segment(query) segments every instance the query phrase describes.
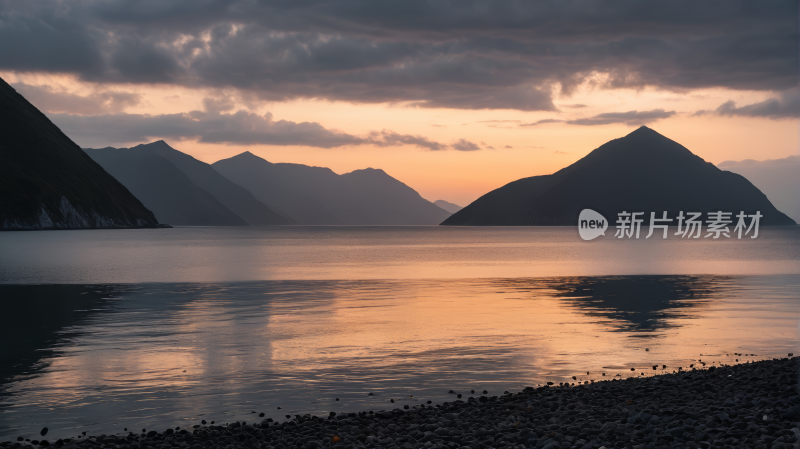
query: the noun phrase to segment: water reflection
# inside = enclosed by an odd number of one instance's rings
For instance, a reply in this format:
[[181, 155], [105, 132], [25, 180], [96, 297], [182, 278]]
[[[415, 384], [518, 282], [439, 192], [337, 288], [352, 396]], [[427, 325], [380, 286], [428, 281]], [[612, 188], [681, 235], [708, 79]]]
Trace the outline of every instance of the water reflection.
[[612, 331], [629, 332], [636, 337], [657, 336], [659, 331], [685, 324], [686, 320], [697, 316], [715, 300], [720, 298], [729, 287], [729, 278], [714, 276], [628, 276], [622, 277], [577, 278], [565, 279], [559, 282], [545, 281], [555, 291], [554, 296], [561, 299], [571, 307], [593, 318], [604, 321]]
[[34, 375], [47, 367], [47, 361], [56, 355], [59, 346], [65, 341], [76, 338], [87, 330], [79, 326], [89, 321], [92, 315], [109, 309], [108, 302], [116, 289], [108, 286], [56, 285], [0, 285], [4, 319], [0, 331], [0, 361], [0, 379], [5, 382], [16, 376], [25, 375]]
[[[221, 422], [254, 419], [250, 411], [263, 412], [276, 420], [288, 414], [376, 409], [453, 399], [446, 391], [489, 390], [492, 394], [550, 381], [564, 381], [576, 375], [582, 380], [601, 380], [601, 373], [630, 375], [629, 367], [686, 366], [700, 354], [717, 354], [708, 361], [733, 362], [724, 355], [739, 352], [770, 356], [793, 351], [800, 287], [793, 276], [730, 277], [706, 276], [630, 276], [487, 280], [327, 281], [267, 281], [217, 284], [147, 284], [104, 286], [0, 286], [0, 295], [13, 309], [14, 322], [0, 328], [4, 360], [13, 360], [0, 385], [0, 438], [32, 434], [46, 424], [55, 437], [74, 436], [79, 432], [114, 433], [125, 427], [146, 428], [193, 424], [201, 418]], [[656, 335], [656, 339], [631, 338]]]

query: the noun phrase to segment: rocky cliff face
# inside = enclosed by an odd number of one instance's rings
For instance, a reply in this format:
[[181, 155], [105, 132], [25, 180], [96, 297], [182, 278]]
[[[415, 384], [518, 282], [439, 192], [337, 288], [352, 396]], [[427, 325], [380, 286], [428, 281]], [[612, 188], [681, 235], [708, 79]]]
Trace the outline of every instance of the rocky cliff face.
[[[61, 196], [57, 209], [51, 209], [42, 204], [37, 215], [24, 218], [8, 218], [3, 221], [1, 229], [6, 230], [35, 230], [60, 229], [119, 228], [142, 227], [154, 227], [152, 223], [141, 218], [134, 221], [126, 220], [121, 220], [103, 216], [93, 211], [88, 213], [70, 204], [66, 197]], [[166, 227], [164, 224], [157, 227]]]
[[154, 215], [120, 183], [87, 155], [45, 116], [0, 78], [0, 230], [156, 227], [158, 223]]

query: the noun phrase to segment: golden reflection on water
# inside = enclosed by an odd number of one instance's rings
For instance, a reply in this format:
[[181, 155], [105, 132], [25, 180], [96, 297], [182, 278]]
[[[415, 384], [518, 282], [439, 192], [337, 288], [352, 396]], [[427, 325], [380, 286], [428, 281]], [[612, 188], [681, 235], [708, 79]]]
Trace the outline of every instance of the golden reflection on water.
[[[447, 391], [489, 390], [492, 395], [546, 382], [598, 381], [616, 376], [648, 375], [700, 363], [729, 363], [783, 355], [796, 349], [795, 331], [800, 307], [798, 281], [790, 276], [735, 277], [721, 276], [627, 276], [596, 278], [580, 277], [525, 279], [302, 282], [262, 282], [227, 284], [160, 284], [108, 287], [107, 300], [80, 319], [63, 325], [64, 339], [54, 335], [50, 349], [55, 351], [2, 385], [5, 396], [0, 414], [0, 436], [30, 430], [31, 422], [49, 421], [51, 429], [68, 434], [79, 429], [110, 432], [126, 427], [146, 427], [195, 422], [201, 415], [211, 420], [253, 419], [249, 411], [265, 412], [268, 416], [415, 405], [418, 401], [454, 399]], [[734, 353], [757, 354], [753, 357], [738, 357]]]

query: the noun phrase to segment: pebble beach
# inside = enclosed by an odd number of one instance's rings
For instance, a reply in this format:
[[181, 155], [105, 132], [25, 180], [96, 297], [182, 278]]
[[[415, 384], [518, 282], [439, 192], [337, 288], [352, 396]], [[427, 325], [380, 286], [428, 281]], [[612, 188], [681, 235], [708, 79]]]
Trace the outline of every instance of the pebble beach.
[[52, 441], [41, 439], [22, 438], [0, 443], [2, 447], [110, 448], [197, 449], [209, 448], [318, 449], [323, 447], [420, 449], [468, 447], [474, 449], [501, 448], [671, 448], [675, 447], [704, 448], [712, 447], [773, 449], [800, 448], [800, 394], [798, 390], [798, 358], [788, 357], [731, 366], [712, 367], [649, 377], [618, 379], [579, 385], [569, 384], [528, 387], [519, 392], [494, 395], [452, 391], [454, 401], [389, 410], [349, 413], [331, 413], [327, 416], [289, 415], [283, 423], [270, 419], [228, 423], [200, 422], [191, 428], [145, 429], [140, 433], [128, 432], [115, 435], [88, 435]]

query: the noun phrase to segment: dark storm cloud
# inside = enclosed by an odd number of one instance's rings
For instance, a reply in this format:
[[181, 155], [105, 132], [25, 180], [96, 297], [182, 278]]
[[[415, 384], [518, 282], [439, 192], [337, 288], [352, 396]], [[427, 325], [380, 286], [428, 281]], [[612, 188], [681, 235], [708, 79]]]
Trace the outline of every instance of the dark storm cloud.
[[85, 77], [90, 77], [99, 72], [103, 71], [106, 63], [101, 50], [103, 43], [103, 32], [89, 27], [80, 21], [80, 17], [71, 16], [70, 9], [61, 4], [36, 4], [38, 2], [8, 1], [0, 3], [0, 68], [19, 71], [37, 71], [75, 73]]
[[84, 147], [92, 147], [141, 142], [162, 138], [179, 140], [196, 138], [199, 142], [240, 145], [252, 145], [307, 146], [323, 148], [333, 148], [351, 145], [374, 145], [383, 147], [409, 145], [433, 151], [448, 150], [473, 151], [481, 148], [463, 138], [451, 145], [443, 144], [421, 136], [397, 133], [391, 130], [373, 131], [364, 136], [358, 136], [324, 127], [317, 123], [309, 122], [300, 123], [284, 120], [275, 120], [270, 112], [262, 115], [240, 110], [230, 114], [221, 114], [216, 110], [185, 113], [153, 115], [137, 114], [104, 114], [87, 116], [63, 113], [47, 114], [55, 124]]
[[653, 122], [657, 120], [670, 117], [675, 115], [675, 111], [666, 111], [662, 109], [655, 109], [647, 111], [634, 111], [620, 112], [602, 113], [591, 117], [567, 121], [566, 123], [574, 125], [590, 126], [612, 124], [624, 124], [630, 126], [638, 126]]
[[211, 112], [226, 112], [235, 109], [235, 102], [233, 98], [227, 97], [219, 97], [215, 98], [211, 97], [205, 97], [202, 102], [206, 111]]
[[86, 80], [102, 82], [162, 83], [199, 87], [236, 88], [263, 99], [319, 98], [357, 102], [409, 102], [417, 106], [474, 109], [554, 110], [553, 91], [569, 92], [587, 80], [603, 88], [650, 86], [675, 90], [709, 87], [780, 91], [797, 86], [797, 1], [782, 0], [766, 2], [755, 0], [644, 2], [634, 0], [482, 1], [460, 2], [409, 0], [382, 2], [359, 0], [277, 2], [242, 0], [87, 0], [78, 3], [38, 0], [10, 0], [0, 4], [0, 69], [73, 73]]
[[758, 117], [774, 119], [792, 119], [800, 117], [800, 90], [795, 89], [784, 93], [779, 98], [771, 98], [764, 101], [737, 107], [735, 101], [729, 101], [719, 106], [714, 112], [719, 115], [736, 116]]

